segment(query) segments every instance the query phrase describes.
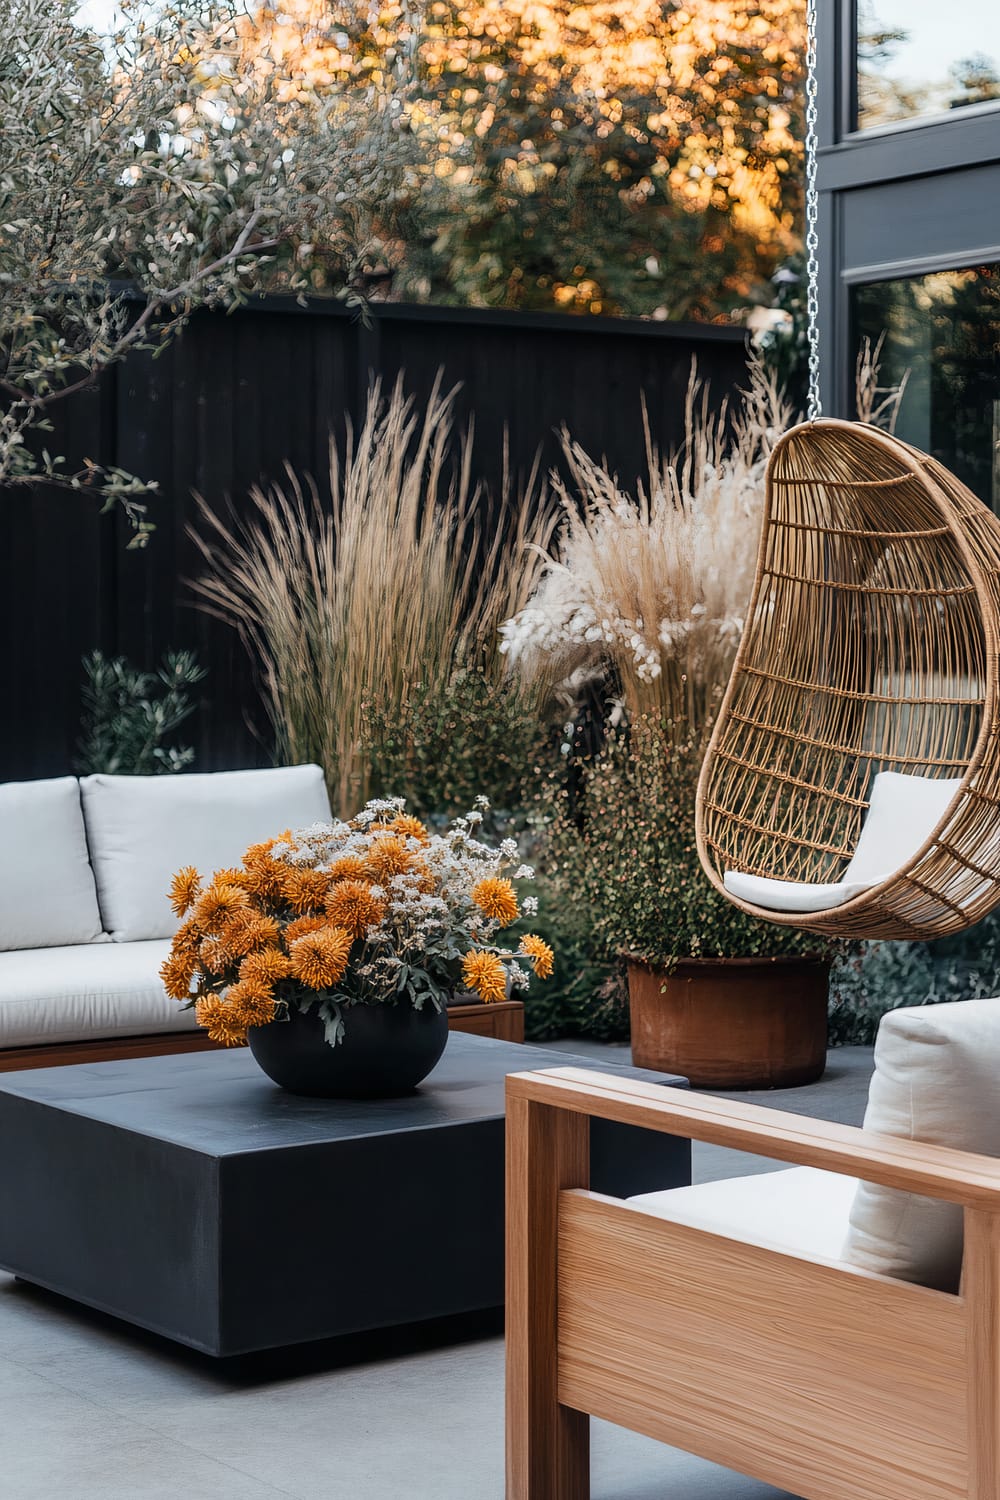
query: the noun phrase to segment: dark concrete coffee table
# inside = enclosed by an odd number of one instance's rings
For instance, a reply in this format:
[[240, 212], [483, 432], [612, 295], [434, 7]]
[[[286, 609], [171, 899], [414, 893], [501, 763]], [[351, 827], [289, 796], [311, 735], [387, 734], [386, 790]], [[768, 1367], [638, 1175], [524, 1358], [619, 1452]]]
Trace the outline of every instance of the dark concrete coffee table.
[[[579, 1063], [566, 1054], [455, 1033], [441, 1062], [419, 1091], [403, 1099], [362, 1103], [303, 1099], [281, 1092], [262, 1074], [245, 1049], [24, 1071], [0, 1076], [0, 1266], [22, 1278], [214, 1355], [229, 1355], [496, 1306], [503, 1301], [503, 1169], [504, 1079], [509, 1072]], [[595, 1121], [592, 1148], [593, 1187], [619, 1196], [690, 1182], [690, 1148], [686, 1141]], [[613, 1065], [603, 1070], [669, 1083], [684, 1081]]]

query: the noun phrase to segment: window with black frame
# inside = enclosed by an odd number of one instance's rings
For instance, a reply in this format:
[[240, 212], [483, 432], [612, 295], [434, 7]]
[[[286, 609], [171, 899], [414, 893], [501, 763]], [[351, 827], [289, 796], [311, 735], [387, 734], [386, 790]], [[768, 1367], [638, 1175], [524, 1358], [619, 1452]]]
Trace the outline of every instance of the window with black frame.
[[879, 382], [884, 387], [906, 382], [895, 431], [902, 438], [939, 459], [988, 504], [1000, 513], [1000, 263], [861, 285], [852, 290], [855, 349], [866, 336], [873, 345], [884, 335]]
[[953, 0], [944, 8], [935, 0], [857, 0], [857, 128], [861, 130], [941, 114], [954, 109], [1000, 101], [1000, 5], [994, 0]]

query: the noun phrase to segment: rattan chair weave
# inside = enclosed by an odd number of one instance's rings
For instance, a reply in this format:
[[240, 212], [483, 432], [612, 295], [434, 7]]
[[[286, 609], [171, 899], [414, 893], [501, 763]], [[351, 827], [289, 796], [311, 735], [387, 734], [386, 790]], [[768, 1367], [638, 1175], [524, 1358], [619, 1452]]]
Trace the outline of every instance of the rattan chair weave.
[[1000, 636], [1000, 520], [935, 460], [873, 427], [827, 419], [799, 425], [777, 442], [767, 470], [765, 513], [754, 590], [734, 668], [702, 770], [697, 797], [697, 846], [708, 877], [721, 892], [726, 869], [807, 883], [838, 881], [856, 847], [873, 777], [884, 770], [963, 780], [943, 819], [926, 844], [886, 882], [827, 912], [794, 915], [762, 909], [725, 894], [744, 910], [771, 921], [840, 937], [925, 939], [956, 932], [979, 920], [1000, 902], [1000, 736], [997, 671]]

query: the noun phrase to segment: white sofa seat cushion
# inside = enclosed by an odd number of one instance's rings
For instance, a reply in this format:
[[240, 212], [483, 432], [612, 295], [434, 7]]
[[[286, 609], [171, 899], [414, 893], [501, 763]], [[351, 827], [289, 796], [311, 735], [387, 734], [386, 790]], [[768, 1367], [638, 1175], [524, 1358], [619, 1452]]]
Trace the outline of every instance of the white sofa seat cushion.
[[105, 929], [117, 943], [170, 937], [178, 926], [166, 893], [176, 870], [192, 864], [206, 877], [215, 870], [238, 865], [248, 845], [331, 817], [322, 769], [316, 765], [286, 768], [218, 773], [147, 776], [90, 775], [81, 781], [85, 819]]
[[833, 909], [883, 882], [908, 864], [939, 824], [962, 783], [962, 778], [935, 778], [884, 771], [874, 777], [868, 811], [854, 853], [838, 883], [816, 883], [783, 881], [729, 870], [724, 873], [724, 886], [731, 895], [765, 909], [788, 913], [809, 913]]
[[848, 1226], [848, 1216], [857, 1186], [856, 1179], [812, 1168], [793, 1168], [634, 1196], [627, 1201], [657, 1217], [794, 1255], [833, 1261], [840, 1260]]
[[100, 944], [0, 953], [0, 1047], [5, 1048], [195, 1029], [194, 1010], [185, 1010], [166, 995], [157, 970], [169, 952], [169, 940], [124, 944]]
[[0, 784], [0, 950], [17, 950], [106, 941], [103, 933], [94, 874], [90, 864], [78, 781], [73, 777]]
[[[895, 1010], [883, 1017], [878, 1031], [865, 1128], [879, 1133], [991, 1156], [1000, 1155], [1000, 998]], [[957, 1291], [960, 1277], [963, 1235], [961, 1207], [861, 1182], [851, 1212], [844, 1257], [863, 1268], [948, 1291]]]

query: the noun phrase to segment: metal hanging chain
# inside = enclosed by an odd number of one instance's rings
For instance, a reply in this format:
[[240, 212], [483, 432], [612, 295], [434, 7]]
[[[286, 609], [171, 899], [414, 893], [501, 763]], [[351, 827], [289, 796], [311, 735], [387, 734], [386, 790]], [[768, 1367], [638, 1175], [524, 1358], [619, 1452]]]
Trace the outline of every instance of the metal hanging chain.
[[805, 111], [806, 131], [804, 148], [805, 188], [807, 304], [808, 382], [807, 419], [813, 421], [821, 416], [818, 302], [819, 265], [817, 163], [818, 84], [817, 71], [817, 0], [807, 0], [807, 29]]

